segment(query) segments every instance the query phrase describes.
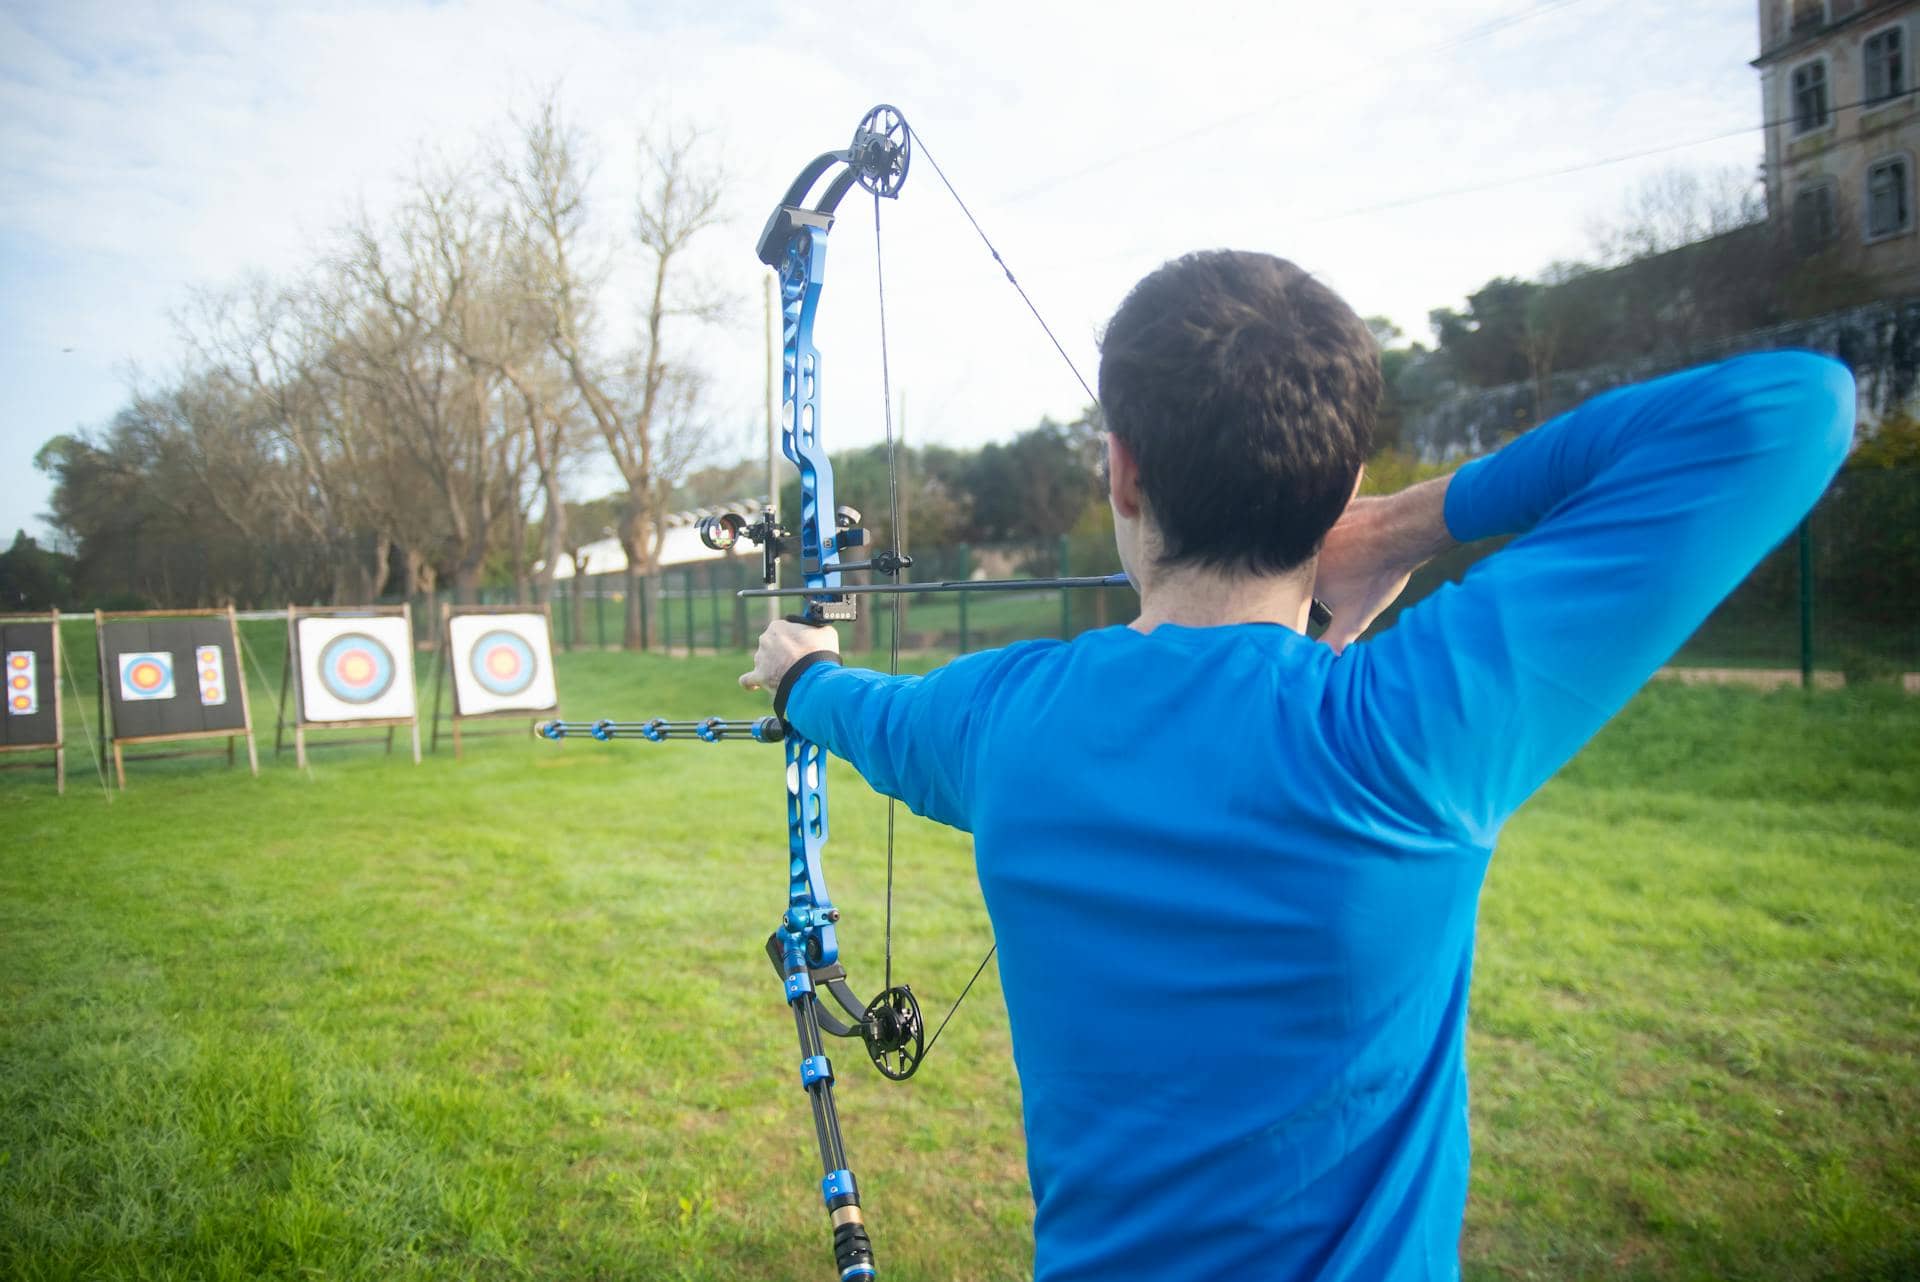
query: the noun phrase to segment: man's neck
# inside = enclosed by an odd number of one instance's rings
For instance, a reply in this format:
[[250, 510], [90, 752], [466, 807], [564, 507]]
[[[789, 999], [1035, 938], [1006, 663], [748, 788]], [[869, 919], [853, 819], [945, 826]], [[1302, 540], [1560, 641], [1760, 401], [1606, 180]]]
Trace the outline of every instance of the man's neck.
[[1150, 632], [1162, 624], [1200, 628], [1249, 623], [1274, 623], [1305, 634], [1311, 608], [1312, 563], [1281, 576], [1262, 576], [1183, 568], [1170, 571], [1159, 570], [1143, 585], [1141, 614], [1130, 626], [1141, 632]]

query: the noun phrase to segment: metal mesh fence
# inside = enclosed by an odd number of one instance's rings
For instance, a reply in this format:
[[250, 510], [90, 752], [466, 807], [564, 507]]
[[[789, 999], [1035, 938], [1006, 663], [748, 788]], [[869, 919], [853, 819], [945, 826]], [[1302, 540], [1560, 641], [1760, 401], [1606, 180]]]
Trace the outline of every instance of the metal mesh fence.
[[[1824, 683], [1899, 680], [1920, 687], [1920, 639], [1920, 468], [1847, 470], [1796, 534], [1777, 547], [1692, 637], [1674, 661], [1677, 666], [1732, 671], [1763, 683], [1802, 679]], [[739, 600], [736, 591], [759, 584], [757, 560], [731, 559], [663, 570], [652, 577], [592, 576], [556, 582], [552, 602], [556, 644], [565, 649], [643, 649], [668, 653], [749, 651], [770, 613], [767, 602]], [[1126, 590], [1038, 591], [913, 597], [901, 601], [900, 641], [905, 651], [961, 654], [1031, 637], [1070, 638], [1086, 630], [1129, 622], [1138, 600]], [[1055, 548], [996, 554], [997, 566], [1014, 560], [1026, 574], [1109, 574], [1118, 568], [1112, 547], [1063, 538]], [[1391, 626], [1393, 616], [1445, 582], [1458, 579], [1497, 543], [1460, 549], [1425, 567], [1376, 629]], [[917, 580], [962, 579], [980, 574], [982, 558], [973, 548], [916, 549], [913, 575]], [[885, 650], [892, 640], [894, 613], [884, 598], [868, 598], [846, 642], [852, 651]], [[414, 615], [423, 642], [430, 640], [444, 595], [416, 599]], [[627, 638], [628, 594], [637, 592], [639, 636]], [[510, 604], [513, 592], [494, 588], [482, 594], [483, 604]]]

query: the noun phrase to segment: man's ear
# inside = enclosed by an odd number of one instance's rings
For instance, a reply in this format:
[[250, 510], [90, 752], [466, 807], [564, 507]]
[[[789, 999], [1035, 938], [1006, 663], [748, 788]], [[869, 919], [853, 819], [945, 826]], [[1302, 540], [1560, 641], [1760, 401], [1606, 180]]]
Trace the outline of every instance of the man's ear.
[[1115, 434], [1107, 433], [1108, 461], [1108, 479], [1111, 502], [1117, 513], [1129, 519], [1138, 519], [1144, 502], [1140, 486], [1138, 464], [1131, 451]]

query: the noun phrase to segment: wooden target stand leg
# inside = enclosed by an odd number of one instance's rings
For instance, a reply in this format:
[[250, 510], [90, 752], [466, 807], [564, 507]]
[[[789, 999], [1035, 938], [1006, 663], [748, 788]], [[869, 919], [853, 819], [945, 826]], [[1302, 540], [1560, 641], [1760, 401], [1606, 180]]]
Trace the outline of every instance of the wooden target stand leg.
[[[447, 664], [450, 641], [450, 627], [451, 611], [448, 603], [443, 602], [440, 607], [439, 630], [439, 642], [435, 649], [432, 680], [434, 694], [430, 751], [437, 754], [440, 729], [442, 690], [442, 673]], [[456, 761], [459, 756], [457, 713], [454, 728]], [[450, 669], [446, 675], [451, 678]]]
[[[259, 763], [256, 743], [252, 727], [249, 686], [242, 641], [239, 634], [235, 607], [230, 604], [226, 609], [233, 642], [237, 670], [233, 679], [240, 695], [251, 776], [257, 780], [259, 776]], [[234, 736], [228, 736], [228, 756], [230, 769], [235, 763], [234, 750]]]

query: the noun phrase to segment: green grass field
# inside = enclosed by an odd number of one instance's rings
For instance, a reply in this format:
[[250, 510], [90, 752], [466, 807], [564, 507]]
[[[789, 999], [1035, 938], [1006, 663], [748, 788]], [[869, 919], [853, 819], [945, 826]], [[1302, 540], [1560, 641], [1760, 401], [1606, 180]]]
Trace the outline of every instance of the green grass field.
[[[128, 765], [132, 790], [106, 804], [81, 759], [64, 800], [45, 776], [0, 776], [0, 1274], [18, 1278], [445, 1278], [828, 1279], [832, 1264], [790, 1020], [760, 945], [783, 903], [785, 858], [779, 748], [748, 744], [545, 744], [502, 738], [415, 767], [367, 747], [320, 750], [309, 774], [272, 760], [257, 781], [212, 759]], [[1510, 825], [1485, 893], [1473, 1015], [1474, 1181], [1462, 1256], [1472, 1279], [1912, 1279], [1920, 1269], [1920, 702], [1878, 688], [1816, 697], [1666, 687], [1648, 691]], [[1030, 1211], [1006, 1024], [991, 968], [917, 1079], [895, 1086], [840, 1053], [842, 1116], [886, 1278], [998, 1280], [1025, 1275]], [[990, 942], [963, 838], [903, 815], [896, 896], [896, 973], [942, 1012]], [[739, 661], [579, 653], [559, 661], [568, 715], [754, 713], [765, 706], [731, 686]], [[885, 807], [840, 768], [829, 869], [852, 975], [870, 989], [880, 971]], [[278, 683], [277, 629], [249, 627], [267, 683]], [[270, 750], [273, 692], [255, 681], [255, 715]], [[83, 670], [90, 641], [78, 626], [67, 637]]]

